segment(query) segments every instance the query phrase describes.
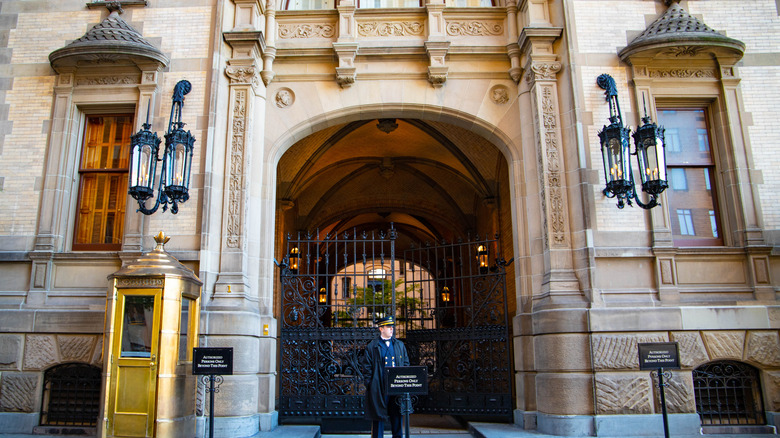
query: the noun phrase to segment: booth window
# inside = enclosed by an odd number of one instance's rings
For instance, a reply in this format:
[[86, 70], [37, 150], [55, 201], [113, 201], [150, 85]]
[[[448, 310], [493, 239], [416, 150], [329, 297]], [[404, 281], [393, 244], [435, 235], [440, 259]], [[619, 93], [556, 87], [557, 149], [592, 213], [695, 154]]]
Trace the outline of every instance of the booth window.
[[73, 250], [120, 250], [122, 242], [127, 188], [127, 179], [130, 139], [133, 127], [133, 116], [128, 113], [115, 115], [87, 115], [79, 172], [79, 197], [73, 246]]
[[52, 367], [44, 373], [44, 381], [41, 411], [41, 425], [48, 426], [59, 426], [92, 427], [96, 426], [100, 407], [101, 375], [101, 369], [87, 364], [70, 363]]
[[696, 410], [701, 420], [702, 425], [723, 426], [738, 425], [761, 425], [766, 424], [765, 416], [762, 405], [762, 396], [759, 382], [758, 371], [752, 366], [737, 361], [717, 361], [696, 368], [693, 372], [693, 381]]
[[667, 140], [666, 156], [668, 169], [669, 188], [666, 192], [675, 246], [715, 246], [723, 244], [720, 217], [718, 213], [715, 162], [713, 157], [706, 109], [702, 108], [658, 108], [658, 123], [666, 129], [665, 136]]

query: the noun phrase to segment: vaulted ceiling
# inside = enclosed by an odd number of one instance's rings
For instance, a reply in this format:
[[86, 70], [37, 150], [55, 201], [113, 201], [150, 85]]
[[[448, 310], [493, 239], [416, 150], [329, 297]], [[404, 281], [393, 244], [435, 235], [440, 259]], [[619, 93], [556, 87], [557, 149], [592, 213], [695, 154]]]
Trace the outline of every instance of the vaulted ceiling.
[[401, 234], [418, 241], [435, 241], [463, 237], [477, 230], [481, 208], [486, 203], [495, 202], [498, 192], [497, 174], [506, 175], [506, 161], [497, 148], [481, 137], [463, 128], [444, 123], [411, 119], [376, 119], [358, 121], [322, 130], [303, 139], [285, 153], [278, 165], [278, 198], [290, 206], [298, 230], [319, 230], [324, 233], [358, 230], [386, 229], [391, 221]]

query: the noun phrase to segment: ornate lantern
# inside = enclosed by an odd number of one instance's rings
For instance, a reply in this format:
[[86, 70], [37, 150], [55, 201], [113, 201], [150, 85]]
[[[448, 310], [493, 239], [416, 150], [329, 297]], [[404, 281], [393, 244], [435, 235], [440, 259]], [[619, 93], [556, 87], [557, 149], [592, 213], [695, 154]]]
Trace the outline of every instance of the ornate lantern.
[[[635, 153], [630, 153], [629, 130], [623, 126], [616, 87], [614, 79], [609, 74], [601, 74], [596, 83], [603, 89], [610, 108], [609, 126], [604, 126], [599, 134], [606, 187], [602, 192], [609, 198], [618, 197], [617, 208], [623, 208], [625, 203], [632, 205], [632, 198], [642, 209], [649, 209], [658, 205], [657, 198], [667, 187], [664, 139], [664, 129], [651, 122], [647, 115], [642, 118], [643, 124], [633, 135], [635, 142]], [[639, 167], [642, 190], [650, 196], [650, 202], [644, 203], [640, 200], [636, 192], [630, 155], [636, 155]]]

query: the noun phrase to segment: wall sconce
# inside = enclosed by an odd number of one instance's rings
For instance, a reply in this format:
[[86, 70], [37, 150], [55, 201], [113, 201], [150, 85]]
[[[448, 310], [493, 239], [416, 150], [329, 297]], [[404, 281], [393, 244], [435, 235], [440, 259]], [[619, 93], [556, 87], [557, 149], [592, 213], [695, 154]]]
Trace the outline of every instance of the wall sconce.
[[[191, 167], [195, 139], [190, 132], [182, 129], [185, 124], [181, 120], [184, 95], [191, 91], [190, 81], [183, 80], [178, 82], [174, 88], [171, 111], [167, 133], [165, 135], [165, 148], [162, 159], [159, 158], [159, 146], [161, 141], [156, 132], [150, 131], [151, 125], [149, 119], [150, 106], [147, 108], [147, 121], [142, 125], [143, 129], [131, 137], [131, 144], [128, 192], [139, 204], [138, 211], [146, 215], [152, 215], [162, 203], [163, 213], [171, 203], [171, 214], [178, 213], [178, 203], [185, 203], [189, 198], [188, 192], [190, 183]], [[145, 201], [154, 195], [157, 161], [162, 161], [162, 168], [157, 189], [158, 193], [155, 205], [150, 209], [146, 208]]]
[[327, 292], [326, 288], [322, 287], [324, 288], [320, 288], [318, 296], [318, 300], [320, 304], [323, 304], [327, 302]]
[[441, 296], [442, 302], [447, 303], [451, 301], [451, 294], [450, 290], [447, 286], [443, 286], [441, 293]]
[[[622, 209], [625, 203], [632, 206], [632, 198], [642, 209], [650, 209], [658, 205], [657, 198], [668, 186], [666, 174], [664, 129], [651, 122], [646, 113], [642, 120], [644, 124], [633, 134], [635, 145], [635, 153], [630, 153], [629, 130], [623, 126], [615, 81], [609, 74], [602, 74], [597, 79], [598, 86], [603, 89], [610, 109], [609, 125], [604, 127], [599, 134], [606, 186], [602, 193], [609, 198], [618, 197], [617, 207]], [[636, 192], [630, 155], [637, 155], [642, 190], [650, 196], [650, 200], [647, 204], [640, 201]]]
[[484, 245], [479, 245], [477, 249], [477, 258], [479, 269], [480, 274], [486, 274], [489, 268], [488, 253], [487, 247]]

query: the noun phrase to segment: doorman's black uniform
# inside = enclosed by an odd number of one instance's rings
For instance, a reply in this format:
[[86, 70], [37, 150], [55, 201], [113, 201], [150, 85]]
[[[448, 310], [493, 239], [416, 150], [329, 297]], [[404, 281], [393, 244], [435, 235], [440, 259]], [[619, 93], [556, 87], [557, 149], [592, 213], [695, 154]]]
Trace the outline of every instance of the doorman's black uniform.
[[391, 425], [393, 438], [402, 438], [402, 429], [400, 408], [395, 401], [395, 397], [390, 398], [387, 394], [386, 376], [384, 370], [385, 366], [409, 366], [409, 360], [404, 343], [392, 336], [390, 343], [390, 347], [386, 346], [384, 341], [379, 337], [369, 343], [366, 348], [366, 356], [369, 372], [364, 376], [366, 387], [366, 401], [365, 405], [366, 417], [374, 423], [372, 429], [372, 436], [382, 431], [381, 422], [389, 419]]

